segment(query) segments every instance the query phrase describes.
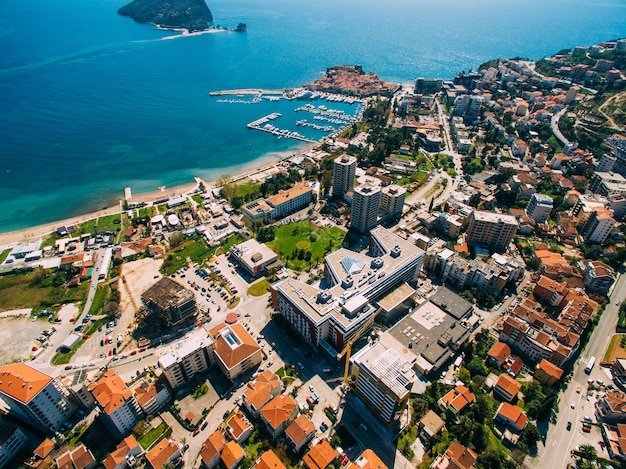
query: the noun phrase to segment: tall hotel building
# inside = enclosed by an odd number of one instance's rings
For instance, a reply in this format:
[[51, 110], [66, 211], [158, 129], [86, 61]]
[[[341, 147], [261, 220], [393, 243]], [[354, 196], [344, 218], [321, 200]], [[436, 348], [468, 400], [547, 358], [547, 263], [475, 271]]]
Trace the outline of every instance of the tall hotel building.
[[466, 237], [466, 242], [471, 245], [476, 245], [496, 251], [501, 252], [505, 251], [515, 235], [518, 227], [518, 224], [514, 216], [482, 211], [473, 211], [468, 217]]
[[335, 197], [343, 197], [344, 194], [353, 190], [357, 164], [357, 158], [345, 154], [340, 156], [334, 160], [333, 169], [333, 182], [332, 195]]
[[365, 184], [356, 187], [353, 192], [353, 196], [350, 227], [361, 233], [365, 234], [377, 225], [378, 215], [381, 198], [381, 190], [378, 186], [374, 186], [369, 184]]
[[24, 364], [19, 363], [0, 367], [0, 398], [5, 402], [9, 409], [9, 414], [14, 416], [25, 422], [43, 430], [51, 433], [59, 429], [62, 425], [75, 411], [76, 407], [69, 399], [68, 394], [61, 383], [51, 377]]
[[369, 302], [376, 301], [405, 283], [413, 280], [419, 275], [424, 255], [423, 250], [382, 227], [378, 227], [370, 232], [370, 256], [341, 248], [325, 257], [325, 281], [326, 289], [320, 289], [294, 279], [285, 279], [271, 286], [273, 307], [282, 314], [302, 336], [305, 340], [314, 346], [320, 346], [332, 356], [345, 345], [346, 341], [353, 337], [361, 327], [375, 312], [375, 307]]

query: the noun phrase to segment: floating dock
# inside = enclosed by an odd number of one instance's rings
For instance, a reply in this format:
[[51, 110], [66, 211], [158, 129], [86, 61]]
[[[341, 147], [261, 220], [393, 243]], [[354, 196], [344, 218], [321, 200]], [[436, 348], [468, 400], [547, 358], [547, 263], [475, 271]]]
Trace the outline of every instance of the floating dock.
[[251, 129], [258, 130], [269, 133], [278, 137], [279, 138], [288, 138], [306, 142], [309, 143], [318, 143], [318, 141], [312, 140], [305, 137], [297, 132], [281, 129], [271, 124], [271, 121], [281, 116], [281, 113], [273, 113], [247, 124], [247, 127]]

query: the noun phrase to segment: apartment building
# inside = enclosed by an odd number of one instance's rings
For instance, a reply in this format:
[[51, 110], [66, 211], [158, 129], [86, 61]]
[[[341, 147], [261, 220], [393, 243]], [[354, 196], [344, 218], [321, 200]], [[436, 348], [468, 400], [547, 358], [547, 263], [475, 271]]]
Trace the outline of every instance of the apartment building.
[[181, 339], [159, 352], [158, 363], [171, 388], [175, 390], [197, 375], [206, 371], [214, 364], [215, 360], [214, 356], [215, 343], [214, 339], [208, 334], [204, 328], [200, 327], [187, 334]]
[[[548, 298], [557, 298], [558, 308], [562, 309], [557, 319], [545, 312], [533, 297], [529, 297], [525, 302], [519, 305], [505, 318], [500, 335], [500, 340], [510, 345], [512, 349], [525, 356], [531, 361], [538, 362], [544, 359], [559, 367], [563, 367], [572, 357], [580, 346], [580, 338], [598, 305], [583, 293], [577, 290], [569, 290], [562, 300], [558, 300], [561, 295], [560, 291], [547, 290]], [[535, 290], [542, 288], [537, 286]]]
[[378, 222], [378, 215], [382, 192], [380, 187], [369, 184], [363, 184], [354, 188], [353, 195], [350, 227], [355, 230], [364, 234], [375, 227]]
[[18, 363], [0, 367], [0, 397], [7, 405], [9, 414], [48, 433], [53, 433], [58, 430], [75, 411], [77, 407], [69, 400], [69, 394], [64, 386], [57, 380], [23, 363]]
[[243, 444], [250, 436], [254, 432], [254, 427], [242, 412], [237, 412], [227, 423], [226, 430], [231, 439], [235, 441], [239, 444]]
[[424, 260], [424, 269], [445, 280], [451, 280], [461, 289], [467, 286], [474, 286], [482, 290], [499, 295], [506, 286], [515, 282], [523, 275], [524, 267], [520, 262], [510, 257], [496, 253], [492, 257], [488, 263], [479, 258], [471, 259], [465, 259], [458, 254], [446, 248], [433, 248], [427, 251]]
[[357, 161], [356, 157], [345, 154], [340, 156], [333, 161], [333, 178], [332, 197], [343, 197], [348, 192], [352, 191], [354, 187], [354, 183], [357, 165]]
[[146, 459], [149, 464], [147, 467], [153, 469], [161, 469], [168, 463], [176, 463], [182, 455], [181, 451], [182, 445], [175, 441], [164, 438], [157, 443], [151, 450], [146, 453]]
[[596, 171], [589, 182], [589, 190], [594, 193], [606, 197], [616, 194], [626, 195], [626, 178], [617, 172], [608, 172]]
[[221, 431], [217, 430], [207, 438], [203, 445], [200, 453], [201, 463], [201, 467], [208, 469], [214, 469], [219, 463], [221, 451], [224, 447], [226, 442], [223, 434]]
[[257, 378], [252, 382], [247, 383], [246, 389], [243, 393], [242, 404], [253, 417], [258, 417], [261, 408], [273, 398], [281, 393], [283, 387], [280, 378], [268, 370], [265, 370], [257, 376]]
[[27, 437], [21, 429], [14, 425], [8, 424], [3, 424], [0, 428], [0, 468], [7, 467], [12, 458], [20, 451], [27, 441]]
[[516, 233], [518, 226], [517, 220], [514, 216], [482, 211], [474, 211], [468, 216], [467, 221], [466, 242], [471, 245], [482, 247], [499, 252], [505, 252]]
[[97, 381], [91, 384], [89, 388], [97, 403], [100, 413], [100, 417], [107, 428], [114, 434], [120, 436], [124, 436], [128, 434], [139, 420], [143, 417], [143, 413], [132, 392], [127, 386], [115, 370], [110, 369]]
[[590, 213], [585, 223], [578, 229], [579, 233], [583, 238], [586, 243], [603, 243], [609, 235], [615, 224], [615, 221], [610, 210], [603, 208], [602, 209], [598, 209]]
[[300, 415], [286, 428], [285, 432], [287, 440], [293, 447], [295, 452], [299, 452], [303, 448], [315, 437], [316, 431], [315, 425], [313, 423], [309, 418], [304, 415]]
[[298, 413], [298, 406], [294, 399], [290, 396], [278, 395], [262, 408], [260, 412], [261, 420], [265, 425], [268, 432], [272, 439], [276, 439], [289, 425], [294, 419]]
[[531, 198], [526, 208], [526, 214], [538, 223], [544, 223], [549, 219], [553, 206], [553, 199], [547, 195], [534, 193]]
[[313, 189], [305, 183], [280, 192], [270, 197], [258, 199], [243, 206], [241, 210], [245, 220], [250, 224], [267, 223], [278, 220], [305, 208], [313, 201]]
[[245, 329], [241, 324], [228, 325], [223, 323], [215, 326], [209, 330], [209, 335], [215, 340], [215, 352], [216, 362], [226, 377], [232, 381], [237, 377], [260, 364], [262, 360], [262, 355], [261, 348]]
[[613, 268], [608, 265], [598, 261], [580, 260], [578, 265], [583, 274], [583, 279], [587, 291], [597, 293], [606, 296], [616, 279], [615, 272]]
[[376, 301], [406, 282], [411, 282], [419, 275], [424, 251], [413, 244], [401, 238], [385, 228], [378, 227], [370, 232], [370, 256], [341, 248], [325, 257], [325, 283], [329, 287], [323, 290], [292, 278], [283, 280], [271, 286], [273, 306], [288, 320], [307, 342], [315, 346], [320, 346], [333, 356], [353, 336], [375, 311], [370, 302]]
[[169, 402], [171, 395], [168, 387], [163, 380], [159, 380], [149, 384], [143, 381], [133, 388], [137, 402], [146, 415], [155, 415], [165, 404]]
[[105, 469], [125, 469], [129, 467], [133, 467], [136, 463], [140, 455], [143, 454], [143, 449], [134, 436], [130, 435], [121, 441], [114, 451], [107, 456], [103, 463]]
[[410, 391], [416, 377], [411, 364], [403, 358], [394, 350], [378, 341], [363, 348], [351, 358], [352, 374], [356, 382], [355, 389], [356, 394], [367, 404], [380, 419], [389, 424], [395, 421], [405, 405], [410, 395]]

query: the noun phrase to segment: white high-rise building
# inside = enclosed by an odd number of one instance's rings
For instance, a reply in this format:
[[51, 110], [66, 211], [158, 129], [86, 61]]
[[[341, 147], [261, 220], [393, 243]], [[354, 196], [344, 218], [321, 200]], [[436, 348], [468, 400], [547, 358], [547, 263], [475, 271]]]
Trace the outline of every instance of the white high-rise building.
[[527, 215], [538, 223], [544, 223], [550, 216], [553, 206], [553, 198], [543, 194], [533, 193], [526, 209]]
[[58, 430], [61, 426], [75, 411], [76, 407], [69, 399], [69, 394], [61, 383], [49, 376], [22, 363], [18, 363], [0, 367], [0, 398], [5, 402], [9, 409], [9, 414], [13, 415], [20, 419], [45, 431], [52, 432]]
[[404, 204], [406, 192], [404, 188], [394, 184], [382, 188], [382, 191], [379, 210], [380, 210], [382, 216], [392, 218], [396, 216], [401, 216]]
[[353, 190], [354, 186], [354, 182], [357, 164], [357, 160], [355, 157], [344, 154], [334, 160], [333, 169], [333, 182], [332, 195], [336, 197], [342, 197], [345, 193]]
[[367, 233], [377, 225], [378, 214], [381, 197], [381, 188], [370, 184], [364, 184], [354, 188], [351, 217], [351, 227], [361, 233]]

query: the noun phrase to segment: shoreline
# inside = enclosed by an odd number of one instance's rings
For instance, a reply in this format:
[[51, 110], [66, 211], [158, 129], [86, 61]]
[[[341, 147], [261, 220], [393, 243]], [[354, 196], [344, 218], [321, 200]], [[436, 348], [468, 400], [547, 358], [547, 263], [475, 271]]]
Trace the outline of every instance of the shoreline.
[[[25, 242], [46, 237], [55, 231], [58, 227], [83, 223], [99, 217], [126, 212], [122, 209], [123, 197], [123, 189], [121, 189], [117, 204], [94, 211], [43, 224], [8, 232], [0, 232], [0, 252], [8, 247], [20, 242]], [[233, 174], [229, 174], [226, 167], [223, 173], [228, 175], [228, 182], [235, 182], [243, 180], [253, 175], [264, 171], [277, 165], [294, 154], [300, 154], [311, 150], [317, 144], [308, 144], [300, 149], [263, 155], [248, 163], [244, 163], [243, 167]], [[160, 196], [186, 195], [196, 189], [201, 181], [206, 186], [215, 186], [219, 178], [209, 180], [195, 175], [195, 181], [170, 187], [165, 187], [161, 190], [132, 194], [132, 201], [150, 203]]]

